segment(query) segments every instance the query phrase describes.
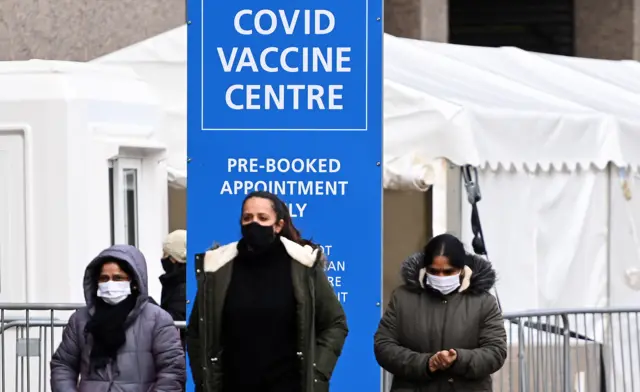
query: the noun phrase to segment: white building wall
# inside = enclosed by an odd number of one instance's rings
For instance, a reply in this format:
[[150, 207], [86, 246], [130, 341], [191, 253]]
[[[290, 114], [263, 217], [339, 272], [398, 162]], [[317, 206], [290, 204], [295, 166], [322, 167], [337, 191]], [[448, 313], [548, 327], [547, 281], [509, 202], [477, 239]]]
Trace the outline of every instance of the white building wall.
[[[32, 61], [24, 62], [0, 63], [0, 173], [11, 173], [12, 188], [2, 187], [0, 194], [1, 212], [0, 239], [0, 302], [83, 302], [82, 278], [86, 264], [101, 250], [111, 244], [109, 185], [109, 160], [121, 155], [141, 159], [138, 188], [138, 245], [147, 257], [151, 295], [159, 300], [160, 286], [157, 278], [162, 272], [160, 264], [161, 242], [167, 230], [166, 166], [164, 162], [164, 147], [155, 140], [154, 133], [160, 113], [156, 99], [147, 86], [131, 71], [93, 65], [56, 62]], [[7, 210], [12, 211], [11, 220], [6, 219]], [[22, 156], [22, 165], [14, 162]], [[14, 210], [24, 209], [23, 215]]]

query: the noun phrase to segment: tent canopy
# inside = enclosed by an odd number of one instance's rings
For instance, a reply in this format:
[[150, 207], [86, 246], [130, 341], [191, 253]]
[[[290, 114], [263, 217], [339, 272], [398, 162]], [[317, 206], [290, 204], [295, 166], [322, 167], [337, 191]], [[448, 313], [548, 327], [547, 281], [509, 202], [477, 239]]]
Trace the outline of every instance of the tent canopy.
[[[423, 188], [433, 180], [432, 160], [445, 157], [458, 164], [486, 165], [547, 170], [551, 167], [605, 166], [608, 162], [636, 167], [640, 164], [640, 64], [632, 61], [604, 61], [537, 54], [513, 48], [485, 48], [417, 41], [385, 35], [384, 50], [385, 188]], [[131, 67], [157, 91], [165, 109], [165, 121], [159, 135], [169, 148], [170, 180], [184, 185], [186, 181], [186, 55], [187, 29], [183, 26], [93, 61]]]

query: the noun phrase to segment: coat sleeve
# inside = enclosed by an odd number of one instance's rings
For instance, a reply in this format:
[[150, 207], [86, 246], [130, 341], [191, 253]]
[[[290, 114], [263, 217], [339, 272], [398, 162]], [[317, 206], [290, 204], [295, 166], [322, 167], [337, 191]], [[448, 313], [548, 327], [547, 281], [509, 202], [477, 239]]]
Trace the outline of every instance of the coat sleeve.
[[50, 362], [51, 374], [51, 392], [78, 392], [77, 386], [79, 376], [82, 348], [80, 340], [82, 332], [79, 321], [79, 311], [72, 314], [64, 330], [61, 342], [59, 346], [53, 355]]
[[186, 368], [184, 351], [183, 351], [178, 329], [175, 327], [174, 322], [170, 315], [158, 307], [158, 312], [153, 332], [153, 355], [157, 374], [154, 392], [182, 392], [186, 381]]
[[187, 330], [187, 349], [192, 377], [197, 388], [203, 388], [203, 376], [201, 358], [202, 351], [201, 350], [199, 314], [199, 305], [200, 301], [198, 292], [190, 314]]
[[496, 372], [502, 368], [507, 356], [507, 340], [503, 317], [496, 300], [492, 295], [487, 293], [485, 299], [482, 303], [482, 310], [481, 323], [478, 341], [478, 348], [474, 349], [461, 349], [453, 348], [457, 353], [457, 359], [449, 371], [453, 374], [470, 380], [484, 378]]
[[326, 379], [322, 381], [329, 381], [336, 365], [346, 339], [348, 332], [346, 317], [343, 309], [328, 280], [323, 268], [322, 263], [316, 263], [315, 270], [315, 288], [316, 292], [315, 301], [315, 316], [316, 342], [314, 366], [321, 377]]
[[[431, 379], [428, 367], [429, 358], [434, 354], [416, 352], [402, 345], [399, 340], [398, 324], [403, 321], [398, 318], [398, 310], [402, 307], [402, 303], [398, 299], [397, 291], [395, 290], [379, 324], [378, 329], [374, 336], [374, 350], [377, 361], [381, 367], [395, 376], [403, 378], [410, 381], [421, 382], [427, 381]], [[412, 314], [414, 310], [408, 309], [403, 314], [408, 313]]]

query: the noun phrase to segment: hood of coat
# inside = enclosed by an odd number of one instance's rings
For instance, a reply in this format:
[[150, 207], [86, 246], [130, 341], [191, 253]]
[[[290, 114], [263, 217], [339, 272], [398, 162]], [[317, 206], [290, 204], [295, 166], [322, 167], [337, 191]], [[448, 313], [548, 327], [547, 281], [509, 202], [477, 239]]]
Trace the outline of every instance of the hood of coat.
[[[284, 237], [278, 237], [284, 246], [288, 254], [292, 259], [309, 268], [313, 267], [318, 262], [322, 262], [323, 255], [320, 247], [315, 248], [309, 245], [303, 246]], [[238, 254], [238, 242], [234, 242], [223, 246], [215, 247], [205, 253], [204, 260], [204, 272], [215, 272], [236, 258]]]
[[[490, 262], [476, 255], [469, 255], [468, 262], [464, 269], [464, 275], [458, 293], [479, 294], [485, 292], [489, 292], [496, 282], [496, 273]], [[426, 274], [426, 270], [423, 266], [423, 261], [424, 255], [421, 251], [408, 257], [402, 264], [401, 273], [403, 279], [405, 283], [409, 288], [418, 290], [425, 289], [424, 282], [424, 278]]]
[[147, 268], [146, 261], [143, 254], [135, 247], [128, 245], [115, 245], [104, 250], [90, 262], [85, 271], [83, 283], [85, 300], [88, 307], [91, 309], [95, 303], [97, 296], [97, 282], [95, 281], [96, 269], [101, 267], [104, 261], [110, 259], [116, 259], [128, 264], [134, 273], [134, 279], [139, 291], [137, 302], [133, 313], [140, 309], [144, 303], [148, 302], [148, 287]]

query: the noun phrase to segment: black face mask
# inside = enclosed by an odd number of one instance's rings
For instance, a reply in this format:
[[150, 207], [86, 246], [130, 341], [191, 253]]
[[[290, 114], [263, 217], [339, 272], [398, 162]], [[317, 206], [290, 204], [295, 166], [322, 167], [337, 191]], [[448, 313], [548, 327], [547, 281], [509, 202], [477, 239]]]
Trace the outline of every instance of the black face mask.
[[175, 265], [171, 260], [171, 259], [167, 257], [168, 258], [164, 258], [161, 260], [162, 266], [165, 272], [168, 273], [172, 272], [174, 269]]
[[256, 250], [263, 249], [267, 247], [275, 241], [276, 234], [273, 226], [263, 226], [256, 222], [249, 223], [251, 224], [242, 225], [241, 229], [242, 235], [248, 246]]

